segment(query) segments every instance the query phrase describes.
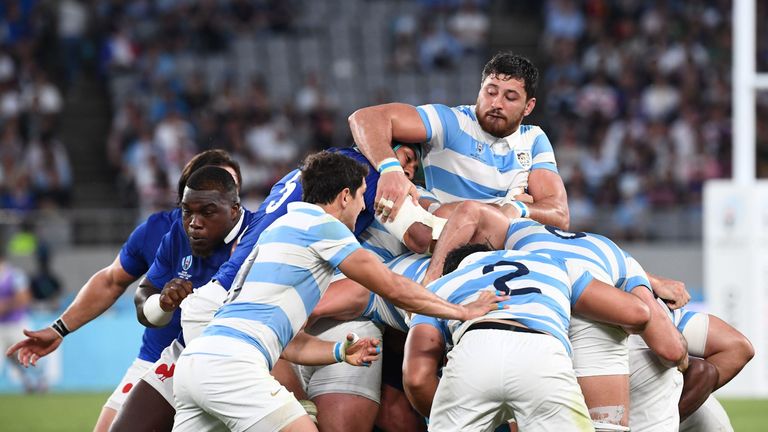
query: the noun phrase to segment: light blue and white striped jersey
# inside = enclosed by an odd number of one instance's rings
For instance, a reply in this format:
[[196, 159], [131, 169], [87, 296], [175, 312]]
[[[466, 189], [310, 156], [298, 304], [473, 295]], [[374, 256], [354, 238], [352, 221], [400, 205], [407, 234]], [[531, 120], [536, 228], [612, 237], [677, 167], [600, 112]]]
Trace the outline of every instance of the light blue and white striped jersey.
[[[376, 294], [372, 293], [371, 300], [367, 309], [363, 316], [370, 318], [374, 321], [388, 326], [405, 333], [408, 332], [410, 319], [408, 312], [396, 306], [384, 298]], [[431, 260], [431, 256], [409, 252], [401, 255], [385, 263], [391, 271], [410, 279], [416, 283], [420, 283], [428, 267]]]
[[592, 272], [595, 278], [628, 292], [640, 285], [650, 288], [650, 283], [645, 272], [637, 261], [608, 238], [597, 234], [578, 232], [568, 232], [552, 226], [547, 226], [527, 218], [511, 219], [505, 243], [505, 249], [523, 250], [531, 252], [545, 253], [557, 258], [575, 261], [582, 267]]
[[343, 260], [360, 247], [352, 232], [338, 220], [325, 212], [321, 207], [303, 202], [288, 203], [288, 212], [270, 225], [263, 233], [245, 265], [250, 267], [241, 270], [232, 287], [228, 298], [201, 336], [227, 336], [244, 341], [254, 346], [264, 354], [271, 368], [277, 360], [285, 347], [304, 324], [330, 283], [334, 271]]
[[426, 186], [443, 203], [467, 200], [500, 203], [512, 189], [527, 188], [529, 171], [536, 169], [545, 169], [557, 172], [555, 156], [550, 142], [545, 133], [538, 126], [522, 125], [508, 137], [498, 138], [484, 131], [477, 120], [474, 105], [451, 107], [435, 104], [416, 107], [427, 131], [426, 153], [422, 157]]
[[[547, 333], [557, 338], [571, 354], [571, 347], [567, 332], [570, 325], [571, 309], [593, 277], [589, 272], [574, 263], [552, 258], [543, 254], [507, 250], [475, 253], [464, 259], [456, 270], [431, 283], [428, 288], [437, 295], [454, 304], [466, 304], [474, 301], [482, 290], [498, 290], [511, 296], [509, 300], [500, 303], [510, 308], [488, 312], [484, 318], [514, 320], [530, 328]], [[415, 314], [410, 325], [429, 324], [441, 330], [448, 347], [457, 343], [469, 325], [483, 318], [470, 321], [444, 320]]]

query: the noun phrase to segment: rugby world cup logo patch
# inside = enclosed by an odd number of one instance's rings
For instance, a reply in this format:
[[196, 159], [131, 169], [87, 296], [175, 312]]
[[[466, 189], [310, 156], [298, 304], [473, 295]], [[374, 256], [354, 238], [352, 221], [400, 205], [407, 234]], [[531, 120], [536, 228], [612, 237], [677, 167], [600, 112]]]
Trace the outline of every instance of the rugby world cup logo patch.
[[182, 269], [185, 271], [189, 270], [190, 266], [191, 268], [192, 260], [192, 255], [190, 255], [183, 258], [182, 259]]
[[528, 169], [531, 167], [532, 161], [530, 151], [516, 151], [515, 153], [516, 155], [516, 159], [523, 169]]

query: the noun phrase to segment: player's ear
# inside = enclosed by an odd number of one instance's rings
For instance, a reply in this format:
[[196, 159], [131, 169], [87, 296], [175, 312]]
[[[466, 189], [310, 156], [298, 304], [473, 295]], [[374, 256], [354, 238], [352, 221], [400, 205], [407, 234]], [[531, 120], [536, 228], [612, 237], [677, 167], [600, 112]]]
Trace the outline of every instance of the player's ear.
[[536, 104], [536, 98], [534, 97], [535, 98], [530, 98], [526, 103], [526, 104], [523, 115], [526, 116], [530, 115], [534, 108]]
[[346, 207], [352, 199], [353, 198], [349, 188], [345, 188], [340, 192], [342, 208], [346, 208]]

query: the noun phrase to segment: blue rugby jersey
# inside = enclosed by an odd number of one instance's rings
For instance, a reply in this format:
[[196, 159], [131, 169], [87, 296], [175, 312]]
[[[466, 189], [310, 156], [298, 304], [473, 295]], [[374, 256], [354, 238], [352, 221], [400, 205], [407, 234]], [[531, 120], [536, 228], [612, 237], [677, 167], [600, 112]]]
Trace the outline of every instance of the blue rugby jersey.
[[[211, 255], [205, 258], [194, 256], [187, 236], [185, 232], [181, 218], [174, 222], [167, 234], [163, 237], [152, 264], [146, 275], [148, 281], [160, 290], [164, 287], [166, 283], [175, 278], [190, 280], [195, 289], [210, 281], [224, 263], [230, 260], [233, 247], [246, 233], [252, 230], [257, 221], [255, 213], [243, 208], [239, 221], [225, 239], [225, 241], [214, 250]], [[163, 346], [158, 345], [164, 341], [151, 340], [153, 347], [161, 352], [175, 338], [182, 332], [179, 324], [173, 337]], [[177, 309], [176, 314], [181, 313]]]
[[626, 252], [620, 248], [611, 240], [601, 235], [581, 232], [568, 232], [552, 226], [547, 226], [527, 218], [511, 219], [504, 248], [510, 249], [541, 253], [545, 253], [557, 258], [575, 261], [582, 267], [592, 272], [594, 277], [623, 290], [629, 292], [637, 286], [651, 287], [646, 274], [640, 265]]
[[285, 347], [304, 324], [330, 283], [334, 271], [344, 259], [361, 247], [350, 230], [343, 224], [318, 206], [302, 202], [288, 203], [288, 212], [265, 230], [248, 260], [250, 266], [242, 281], [238, 280], [230, 291], [229, 297], [199, 338], [210, 336], [224, 336], [244, 341], [262, 352], [267, 360], [271, 369]]
[[[119, 256], [121, 265], [126, 272], [137, 278], [145, 274], [153, 263], [158, 248], [164, 235], [169, 231], [172, 224], [181, 218], [181, 212], [178, 208], [171, 211], [158, 212], [153, 214], [133, 231], [122, 247]], [[153, 363], [158, 359], [163, 349], [175, 339], [181, 330], [180, 319], [180, 311], [176, 309], [169, 324], [160, 328], [145, 328], [142, 338], [142, 344], [140, 348], [138, 358]]]
[[477, 121], [474, 105], [464, 105], [451, 108], [444, 105], [433, 104], [416, 107], [427, 131], [427, 151], [422, 157], [426, 186], [444, 203], [466, 200], [500, 203], [511, 189], [518, 188], [527, 188], [529, 171], [537, 169], [546, 169], [557, 173], [556, 161], [551, 144], [545, 133], [538, 126], [522, 125], [508, 137], [499, 138], [485, 132]]
[[593, 278], [591, 274], [577, 265], [541, 254], [507, 250], [475, 253], [464, 259], [456, 270], [431, 283], [428, 288], [437, 295], [454, 304], [467, 304], [475, 300], [482, 290], [498, 290], [512, 297], [501, 304], [510, 308], [488, 312], [483, 318], [467, 321], [437, 319], [415, 314], [410, 325], [429, 324], [441, 330], [447, 347], [455, 345], [469, 326], [473, 323], [484, 318], [515, 320], [529, 328], [544, 332], [557, 338], [571, 355], [571, 347], [568, 335], [572, 307]]
[[[287, 213], [287, 203], [302, 201], [301, 171], [296, 169], [286, 175], [273, 186], [269, 194], [257, 211], [264, 227], [265, 228], [280, 217]], [[355, 148], [332, 148], [327, 151], [335, 152], [347, 156], [368, 167], [368, 173], [365, 180], [367, 188], [364, 194], [365, 209], [358, 215], [354, 232], [357, 236], [367, 229], [374, 219], [374, 199], [376, 195], [379, 174], [362, 153]]]

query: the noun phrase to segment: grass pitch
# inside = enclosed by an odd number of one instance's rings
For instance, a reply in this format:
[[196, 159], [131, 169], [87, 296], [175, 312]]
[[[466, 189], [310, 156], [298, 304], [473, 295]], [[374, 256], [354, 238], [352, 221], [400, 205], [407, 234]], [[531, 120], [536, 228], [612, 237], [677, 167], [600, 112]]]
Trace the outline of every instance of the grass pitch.
[[[67, 393], [63, 394], [33, 395], [0, 395], [0, 430], [7, 432], [78, 432], [91, 431], [109, 393]], [[768, 423], [768, 399], [720, 399], [730, 417], [735, 432], [764, 432]]]

